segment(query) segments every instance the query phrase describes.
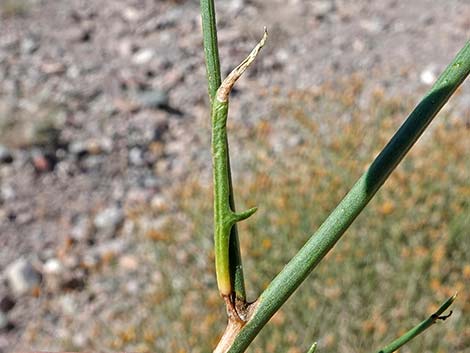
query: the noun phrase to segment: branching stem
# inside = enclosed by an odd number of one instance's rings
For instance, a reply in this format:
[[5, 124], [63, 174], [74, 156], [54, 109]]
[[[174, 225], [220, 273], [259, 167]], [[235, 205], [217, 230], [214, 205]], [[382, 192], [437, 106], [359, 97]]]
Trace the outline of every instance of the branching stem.
[[433, 119], [455, 91], [470, 73], [470, 42], [467, 42], [451, 63], [441, 75], [431, 89], [413, 111], [371, 165], [328, 217], [316, 232], [273, 280], [259, 298], [249, 320], [235, 338], [228, 352], [233, 353], [243, 353], [261, 329], [293, 293], [333, 247], [387, 179], [392, 172], [419, 138]]
[[[246, 304], [243, 276], [236, 223], [252, 215], [256, 208], [237, 213], [234, 208], [226, 127], [229, 93], [235, 82], [251, 63], [254, 59], [266, 40], [266, 34], [248, 57], [221, 83], [216, 27], [214, 0], [200, 0], [207, 71], [212, 119], [212, 149], [214, 168], [214, 206], [216, 270], [219, 289], [227, 304], [229, 316], [229, 324], [215, 352], [224, 352], [239, 353], [244, 351], [272, 316], [287, 300], [338, 241], [356, 218], [362, 211], [422, 134], [429, 124], [455, 91], [470, 73], [470, 43], [466, 44], [442, 74], [429, 92], [413, 111], [375, 160], [315, 233], [268, 286], [256, 302], [250, 305]], [[437, 313], [408, 333], [401, 342], [406, 342], [443, 317]], [[236, 309], [239, 301], [245, 310], [241, 317]], [[448, 308], [452, 298], [442, 306]], [[381, 353], [391, 352], [384, 349]]]

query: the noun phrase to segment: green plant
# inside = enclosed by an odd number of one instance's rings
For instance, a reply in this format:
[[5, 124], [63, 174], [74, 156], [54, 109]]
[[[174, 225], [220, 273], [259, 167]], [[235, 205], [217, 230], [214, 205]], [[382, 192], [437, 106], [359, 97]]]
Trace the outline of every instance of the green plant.
[[[443, 106], [470, 72], [470, 43], [467, 43], [443, 73], [429, 92], [418, 105], [370, 166], [317, 231], [268, 286], [254, 303], [246, 303], [245, 289], [236, 223], [249, 217], [255, 212], [256, 207], [240, 213], [235, 212], [226, 127], [229, 94], [235, 82], [253, 61], [266, 40], [266, 31], [264, 37], [248, 57], [221, 83], [214, 0], [201, 0], [201, 9], [212, 121], [212, 148], [214, 167], [214, 210], [216, 273], [220, 292], [225, 302], [228, 315], [228, 326], [215, 352], [241, 352], [245, 350], [268, 320], [272, 317], [332, 248], [377, 192]], [[440, 315], [451, 305], [456, 296], [452, 296], [430, 317], [380, 351], [384, 353], [393, 352], [437, 321], [449, 317]]]

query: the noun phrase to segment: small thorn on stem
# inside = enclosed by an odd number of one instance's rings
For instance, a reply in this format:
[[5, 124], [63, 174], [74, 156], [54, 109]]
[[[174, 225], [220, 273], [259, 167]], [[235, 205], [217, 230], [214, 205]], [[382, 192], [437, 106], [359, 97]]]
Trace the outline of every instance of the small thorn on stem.
[[257, 207], [253, 207], [245, 211], [233, 214], [234, 216], [235, 222], [239, 222], [245, 220], [251, 216], [257, 211]]
[[433, 319], [437, 321], [437, 320], [441, 320], [444, 321], [450, 317], [453, 313], [453, 311], [450, 311], [449, 314], [445, 315], [435, 315], [434, 313], [433, 318]]

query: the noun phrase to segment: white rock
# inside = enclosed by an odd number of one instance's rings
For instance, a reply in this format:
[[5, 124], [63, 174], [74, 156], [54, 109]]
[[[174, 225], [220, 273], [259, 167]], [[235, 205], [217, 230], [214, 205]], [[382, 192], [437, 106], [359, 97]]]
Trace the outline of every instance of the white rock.
[[367, 19], [360, 21], [359, 25], [365, 30], [370, 33], [372, 34], [376, 34], [381, 32], [384, 28], [384, 24], [383, 23], [379, 18], [374, 18], [376, 19]]
[[126, 271], [134, 271], [138, 269], [139, 265], [139, 263], [136, 257], [129, 255], [125, 255], [119, 258], [119, 267]]
[[140, 287], [138, 282], [134, 280], [129, 280], [125, 285], [125, 289], [127, 293], [132, 294], [138, 294]]
[[75, 314], [77, 309], [77, 305], [75, 301], [72, 297], [68, 295], [64, 295], [59, 299], [59, 303], [63, 313], [71, 316]]
[[94, 220], [94, 224], [97, 229], [102, 230], [109, 230], [113, 231], [121, 224], [124, 219], [124, 215], [121, 209], [116, 207], [110, 207], [97, 214]]
[[72, 337], [72, 343], [73, 343], [75, 347], [82, 348], [86, 346], [88, 342], [88, 338], [87, 337], [84, 333], [80, 332], [79, 332]]
[[87, 217], [80, 217], [76, 222], [72, 228], [70, 232], [72, 238], [78, 241], [82, 241], [87, 239], [90, 235], [90, 233], [91, 223]]
[[133, 147], [129, 152], [129, 163], [135, 166], [142, 166], [144, 163], [143, 154], [141, 149], [137, 147]]
[[0, 330], [1, 330], [7, 327], [9, 322], [7, 315], [0, 311]]
[[142, 16], [141, 12], [139, 12], [136, 8], [132, 7], [128, 7], [124, 9], [122, 13], [123, 18], [129, 22], [135, 22], [139, 20]]
[[133, 63], [139, 65], [143, 65], [148, 63], [152, 60], [155, 55], [155, 54], [154, 50], [148, 48], [146, 49], [142, 49], [138, 51], [134, 54], [132, 59]]
[[101, 260], [100, 255], [95, 253], [91, 253], [89, 254], [85, 254], [82, 259], [81, 264], [83, 267], [88, 268], [93, 268], [98, 266]]
[[1, 186], [0, 187], [0, 198], [5, 201], [11, 201], [16, 197], [16, 193], [12, 186], [8, 185], [3, 185]]
[[420, 77], [421, 82], [426, 85], [431, 85], [435, 82], [436, 78], [436, 76], [433, 69], [432, 68], [428, 68], [421, 72]]
[[53, 258], [48, 260], [47, 260], [43, 267], [43, 270], [45, 274], [52, 275], [59, 275], [63, 273], [64, 267], [60, 261], [57, 259]]
[[17, 295], [21, 295], [26, 293], [41, 283], [41, 275], [33, 266], [29, 261], [23, 258], [20, 258], [8, 266], [5, 271], [5, 275], [10, 286], [13, 292]]
[[329, 0], [325, 0], [321, 1], [316, 1], [312, 2], [313, 10], [314, 15], [318, 17], [323, 17], [334, 10], [335, 6], [334, 7], [334, 2]]
[[137, 49], [138, 48], [135, 43], [128, 39], [123, 39], [118, 45], [118, 51], [121, 56], [126, 57], [130, 57]]
[[162, 195], [156, 194], [152, 199], [150, 203], [152, 208], [153, 209], [157, 211], [161, 211], [165, 209], [168, 205], [167, 201], [165, 199]]

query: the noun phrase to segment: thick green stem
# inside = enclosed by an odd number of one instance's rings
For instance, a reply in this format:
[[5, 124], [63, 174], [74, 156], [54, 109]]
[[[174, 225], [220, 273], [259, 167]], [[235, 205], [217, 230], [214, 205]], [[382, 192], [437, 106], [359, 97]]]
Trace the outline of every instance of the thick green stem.
[[428, 318], [413, 328], [378, 352], [379, 353], [390, 353], [394, 352], [417, 336], [433, 325], [439, 320], [446, 320], [452, 313], [451, 311], [450, 314], [443, 316], [442, 315], [450, 306], [456, 298], [456, 294], [444, 302], [438, 310]]
[[247, 323], [234, 338], [233, 343], [228, 351], [232, 353], [243, 352], [272, 316], [284, 303], [332, 248], [359, 214], [365, 207], [395, 168], [414, 144], [439, 111], [459, 86], [470, 73], [470, 41], [464, 47], [441, 75], [429, 92], [413, 111], [368, 169], [361, 177], [317, 231], [273, 280], [253, 306], [253, 311]]
[[[200, 3], [202, 22], [203, 36], [203, 43], [205, 55], [209, 97], [211, 104], [211, 112], [212, 108], [216, 93], [221, 83], [221, 73], [218, 47], [215, 8], [214, 0], [201, 0]], [[242, 262], [238, 237], [237, 227], [236, 224], [231, 227], [229, 242], [229, 256], [230, 276], [236, 299], [242, 302], [246, 301], [245, 287], [244, 280]], [[229, 203], [232, 210], [235, 210], [235, 205], [231, 177], [230, 161], [227, 156]], [[225, 140], [226, 148], [228, 151], [228, 141]]]

